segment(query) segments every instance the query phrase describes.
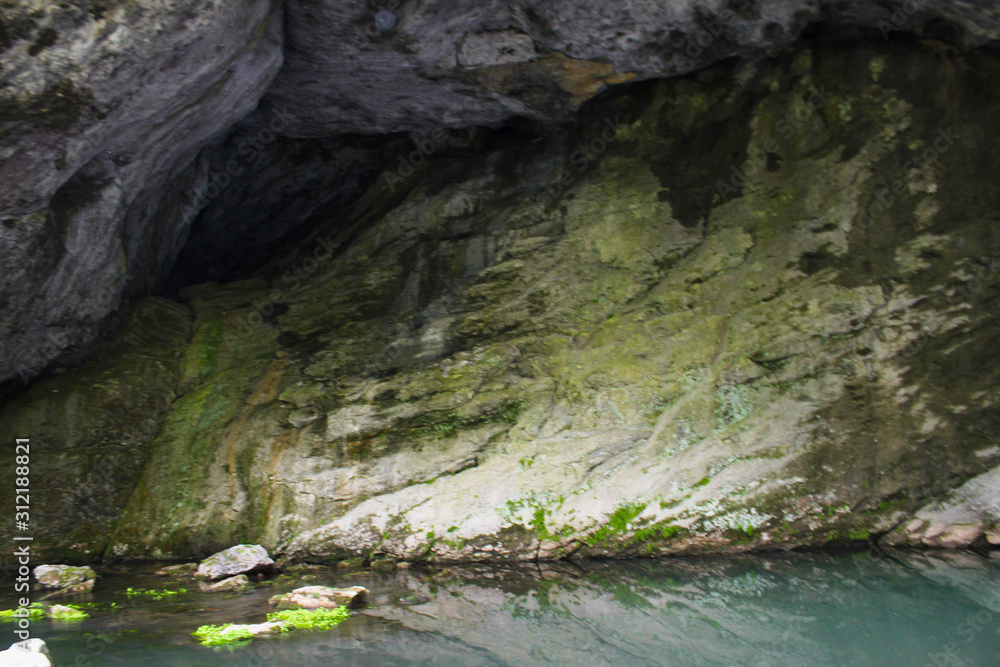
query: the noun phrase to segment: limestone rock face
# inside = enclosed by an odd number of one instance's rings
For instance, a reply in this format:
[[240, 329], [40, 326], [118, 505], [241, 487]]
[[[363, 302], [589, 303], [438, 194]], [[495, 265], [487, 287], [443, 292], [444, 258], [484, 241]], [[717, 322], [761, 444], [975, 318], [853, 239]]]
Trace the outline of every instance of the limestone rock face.
[[4, 37], [0, 44], [0, 222], [0, 261], [6, 267], [0, 279], [0, 382], [13, 378], [31, 379], [65, 348], [94, 339], [106, 317], [132, 295], [144, 293], [169, 266], [183, 244], [194, 210], [185, 213], [180, 196], [164, 196], [166, 184], [178, 178], [189, 188], [203, 188], [206, 165], [190, 165], [202, 147], [252, 111], [282, 64], [281, 3], [256, 0], [235, 4], [221, 0], [184, 0], [169, 3], [141, 2], [56, 3], [24, 0], [3, 8]]
[[286, 7], [288, 53], [284, 67], [265, 97], [265, 103], [300, 109], [290, 133], [314, 137], [333, 133], [420, 130], [433, 126], [465, 127], [496, 122], [515, 115], [547, 119], [564, 118], [606, 85], [625, 81], [682, 74], [733, 55], [757, 57], [785, 49], [808, 23], [823, 20], [844, 21], [892, 30], [917, 30], [933, 17], [946, 18], [969, 30], [967, 39], [976, 42], [1000, 36], [1000, 15], [990, 0], [923, 0], [914, 11], [899, 11], [865, 0], [844, 2], [787, 0], [717, 2], [634, 0], [495, 0], [486, 3], [433, 0], [417, 4], [391, 0], [378, 9], [393, 16], [392, 23], [376, 21], [377, 10], [347, 3], [290, 0]]
[[235, 579], [234, 575], [270, 571], [274, 569], [274, 562], [268, 555], [264, 547], [257, 545], [239, 544], [212, 555], [201, 562], [196, 572], [196, 576], [212, 580], [218, 580], [231, 577]]
[[[88, 552], [121, 559], [188, 558], [241, 542], [299, 559], [490, 560], [751, 550], [856, 543], [890, 534], [902, 544], [925, 544], [923, 528], [901, 529], [929, 516], [950, 545], [991, 538], [997, 518], [980, 502], [1000, 462], [1000, 366], [994, 363], [1000, 290], [999, 190], [991, 182], [1000, 141], [1000, 61], [994, 48], [965, 51], [914, 39], [848, 44], [815, 38], [768, 65], [728, 61], [687, 77], [638, 84], [585, 106], [576, 125], [549, 135], [507, 129], [485, 137], [477, 153], [428, 159], [408, 174], [390, 169], [351, 206], [291, 252], [245, 280], [182, 289], [184, 339], [164, 338], [177, 363], [161, 370], [172, 399], [152, 420], [139, 401], [116, 413], [125, 425], [150, 421], [143, 464], [118, 473], [127, 497], [109, 540]], [[113, 342], [91, 367], [45, 379], [0, 413], [0, 424], [34, 424], [27, 416], [46, 405], [53, 424], [75, 405], [94, 368], [146, 368], [128, 347]], [[31, 474], [60, 480], [65, 491], [50, 496], [53, 508], [73, 507], [77, 474], [52, 475], [41, 456]], [[76, 543], [55, 533], [42, 548], [71, 552]], [[487, 39], [467, 53], [472, 60], [493, 48]], [[941, 503], [969, 506], [954, 514], [933, 510]]]
[[[107, 544], [107, 537], [134, 489], [134, 479], [148, 457], [149, 448], [173, 404], [185, 345], [191, 334], [191, 313], [185, 305], [154, 298], [136, 305], [115, 340], [104, 346], [104, 354], [70, 374], [48, 378], [44, 388], [36, 384], [5, 406], [0, 417], [0, 429], [14, 437], [28, 439], [31, 487], [36, 499], [31, 505], [32, 535], [39, 554], [51, 561], [80, 564], [99, 560]], [[0, 474], [13, 493], [15, 471], [13, 458]]]
[[[876, 27], [882, 37], [909, 31], [975, 46], [1000, 36], [1000, 18], [993, 0], [932, 0], [891, 4], [862, 0], [736, 0], [729, 2], [630, 0], [527, 0], [388, 2], [383, 6], [315, 0], [261, 0], [107, 1], [84, 4], [23, 0], [5, 5], [0, 51], [0, 260], [6, 268], [0, 282], [0, 394], [30, 380], [46, 369], [72, 365], [92, 352], [90, 344], [117, 321], [111, 316], [136, 296], [145, 296], [163, 286], [196, 218], [204, 215], [184, 264], [208, 270], [213, 263], [198, 256], [208, 248], [231, 248], [256, 238], [243, 261], [257, 260], [269, 237], [262, 224], [241, 224], [240, 187], [228, 190], [228, 233], [214, 239], [220, 221], [207, 200], [219, 201], [234, 174], [263, 170], [256, 160], [277, 137], [296, 139], [354, 133], [424, 132], [489, 125], [518, 116], [546, 122], [568, 120], [583, 103], [613, 84], [687, 73], [734, 55], [757, 60], [785, 49], [809, 23], [824, 21]], [[260, 141], [214, 165], [218, 147], [250, 133]], [[344, 164], [345, 181], [335, 188], [344, 198], [357, 195], [350, 182], [367, 169], [362, 160]], [[338, 197], [310, 192], [302, 200], [336, 205]], [[282, 215], [270, 236], [296, 228]], [[218, 257], [227, 265], [237, 255], [223, 251]], [[244, 208], [261, 212], [253, 201]]]

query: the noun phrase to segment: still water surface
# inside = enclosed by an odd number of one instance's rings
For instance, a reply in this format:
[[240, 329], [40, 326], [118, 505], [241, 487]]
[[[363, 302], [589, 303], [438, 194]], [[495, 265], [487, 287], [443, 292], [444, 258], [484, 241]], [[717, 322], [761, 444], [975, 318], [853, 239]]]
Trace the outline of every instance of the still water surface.
[[[152, 575], [152, 568], [104, 571], [93, 593], [74, 602], [90, 603], [91, 618], [79, 623], [34, 622], [33, 632], [47, 641], [57, 667], [68, 665], [192, 666], [325, 665], [873, 665], [885, 666], [1000, 665], [1000, 553], [905, 552], [882, 556], [864, 553], [766, 555], [636, 561], [595, 561], [502, 567], [452, 566], [448, 568], [346, 573], [327, 568], [296, 572], [296, 580], [233, 595], [198, 593], [196, 585]], [[215, 649], [199, 646], [189, 634], [200, 625], [263, 621], [270, 595], [304, 585], [364, 585], [372, 591], [371, 603], [334, 630], [256, 640], [246, 647]], [[126, 596], [129, 587], [164, 589], [187, 588], [189, 592], [157, 600]], [[0, 602], [9, 609], [13, 598], [5, 595]]]

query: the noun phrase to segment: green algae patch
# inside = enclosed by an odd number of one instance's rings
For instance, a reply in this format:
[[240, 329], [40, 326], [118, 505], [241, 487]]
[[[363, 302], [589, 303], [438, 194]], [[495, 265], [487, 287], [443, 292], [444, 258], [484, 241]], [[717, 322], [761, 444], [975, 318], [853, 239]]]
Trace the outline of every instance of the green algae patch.
[[346, 607], [342, 606], [330, 609], [291, 609], [268, 613], [268, 620], [275, 622], [284, 622], [298, 629], [309, 630], [328, 630], [336, 626], [349, 617], [350, 613]]
[[193, 634], [203, 646], [221, 646], [245, 643], [254, 638], [255, 634], [243, 626], [231, 624], [223, 624], [225, 625], [215, 626], [210, 625], [200, 626]]
[[[27, 619], [35, 620], [44, 618], [46, 614], [45, 609], [40, 603], [33, 603], [27, 608]], [[14, 610], [0, 610], [0, 620], [13, 621], [25, 617], [21, 615], [17, 615], [20, 609]]]
[[145, 597], [157, 600], [160, 600], [170, 596], [186, 593], [187, 589], [182, 588], [177, 590], [165, 590], [145, 589], [128, 587], [125, 593], [129, 598], [136, 597]]
[[615, 537], [620, 536], [627, 532], [630, 526], [642, 513], [646, 508], [646, 503], [624, 503], [608, 516], [608, 521], [601, 527], [585, 539], [586, 543], [593, 546], [608, 544]]
[[215, 626], [211, 625], [200, 626], [193, 634], [203, 646], [228, 646], [245, 644], [256, 637], [278, 633], [283, 633], [296, 629], [313, 631], [333, 629], [351, 615], [346, 607], [341, 606], [330, 609], [292, 609], [268, 613], [266, 623], [251, 625], [229, 624]]

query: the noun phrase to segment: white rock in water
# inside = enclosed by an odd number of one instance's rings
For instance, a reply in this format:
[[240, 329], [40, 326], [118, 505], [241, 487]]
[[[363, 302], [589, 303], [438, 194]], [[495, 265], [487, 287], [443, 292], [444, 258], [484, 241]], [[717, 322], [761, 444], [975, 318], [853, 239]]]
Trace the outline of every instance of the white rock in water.
[[271, 597], [269, 603], [280, 608], [301, 608], [305, 609], [328, 608], [335, 608], [341, 606], [355, 607], [364, 604], [367, 600], [368, 590], [360, 586], [356, 586], [346, 589], [338, 589], [322, 586], [308, 586], [296, 589], [288, 593]]
[[237, 545], [215, 554], [202, 561], [197, 570], [196, 576], [216, 580], [236, 575], [260, 572], [274, 572], [276, 568], [273, 561], [261, 545]]
[[36, 580], [41, 588], [52, 589], [60, 589], [75, 588], [81, 590], [88, 590], [92, 588], [97, 575], [91, 567], [77, 567], [66, 565], [38, 565], [33, 571]]
[[25, 641], [12, 644], [10, 648], [0, 652], [0, 667], [51, 667], [53, 663], [45, 642], [37, 637]]

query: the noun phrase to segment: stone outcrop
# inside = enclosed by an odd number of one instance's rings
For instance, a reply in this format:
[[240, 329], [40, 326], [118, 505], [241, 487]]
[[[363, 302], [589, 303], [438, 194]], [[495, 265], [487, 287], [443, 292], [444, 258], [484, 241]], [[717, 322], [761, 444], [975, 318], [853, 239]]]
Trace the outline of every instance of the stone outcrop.
[[201, 583], [199, 588], [203, 592], [237, 592], [253, 587], [247, 576], [243, 574], [240, 574], [226, 578], [214, 583]]
[[[1000, 195], [991, 185], [1000, 62], [991, 48], [962, 52], [918, 39], [854, 45], [816, 38], [766, 68], [741, 62], [717, 65], [691, 77], [639, 84], [588, 106], [570, 131], [482, 135], [479, 154], [433, 158], [412, 173], [380, 178], [350, 210], [250, 279], [182, 289], [188, 340], [159, 331], [178, 364], [165, 370], [172, 402], [154, 419], [137, 403], [116, 413], [124, 424], [149, 423], [145, 465], [118, 478], [131, 491], [103, 551], [109, 559], [189, 558], [238, 542], [257, 542], [273, 553], [311, 561], [369, 558], [453, 560], [660, 554], [849, 544], [885, 538], [901, 544], [933, 544], [915, 521], [933, 520], [950, 547], [989, 543], [998, 517], [982, 497], [1000, 462], [998, 373], [990, 357], [995, 338], [1000, 248], [993, 225]], [[96, 368], [143, 368], [130, 346], [113, 343], [90, 367], [38, 382], [26, 396], [0, 413], [5, 433], [49, 405], [37, 473], [74, 489], [75, 473], [48, 476], [45, 452], [74, 430], [61, 406], [74, 405]], [[52, 533], [37, 550], [73, 551], [72, 538]], [[116, 379], [157, 397], [143, 374], [118, 373]], [[173, 306], [156, 299], [135, 312], [163, 312]], [[69, 493], [53, 501], [54, 512], [74, 505]]]
[[[75, 364], [93, 352], [93, 342], [116, 326], [130, 301], [170, 282], [170, 271], [193, 228], [194, 246], [186, 251], [183, 266], [202, 269], [207, 280], [261, 258], [269, 242], [306, 224], [313, 208], [334, 207], [358, 194], [357, 180], [371, 174], [373, 157], [335, 148], [342, 178], [320, 197], [314, 188], [299, 190], [301, 201], [276, 225], [240, 223], [244, 209], [273, 223], [252, 201], [239, 205], [244, 184], [256, 187], [273, 158], [258, 159], [272, 142], [357, 133], [427, 133], [441, 127], [459, 129], [496, 124], [515, 117], [564, 122], [587, 100], [614, 84], [687, 73], [734, 55], [758, 60], [787, 48], [812, 21], [871, 26], [884, 38], [907, 31], [975, 46], [1000, 36], [1000, 16], [991, 0], [926, 0], [888, 5], [867, 0], [680, 2], [577, 0], [499, 0], [474, 6], [443, 0], [414, 4], [389, 1], [379, 23], [371, 6], [300, 0], [253, 0], [237, 5], [219, 0], [184, 0], [167, 4], [113, 0], [80, 4], [22, 0], [4, 7], [0, 31], [0, 178], [0, 260], [6, 269], [0, 283], [0, 393], [5, 393], [45, 371]], [[265, 192], [281, 193], [286, 180], [276, 175]], [[238, 261], [228, 249], [240, 246], [247, 250]], [[209, 251], [226, 267], [214, 271]]]
[[[92, 339], [120, 298], [168, 281], [176, 295], [139, 300], [96, 356], [79, 368], [39, 380], [0, 409], [0, 431], [32, 439], [31, 486], [46, 502], [32, 508], [37, 557], [68, 562], [108, 559], [193, 559], [238, 542], [300, 560], [494, 560], [790, 548], [872, 542], [951, 547], [996, 544], [1000, 367], [991, 361], [997, 335], [1000, 194], [993, 184], [1000, 110], [996, 10], [986, 3], [927, 2], [884, 41], [879, 29], [816, 30], [781, 57], [732, 59], [671, 80], [641, 80], [681, 72], [647, 59], [653, 34], [703, 21], [692, 3], [669, 13], [639, 2], [578, 8], [506, 3], [459, 20], [456, 8], [436, 2], [397, 11], [370, 35], [360, 9], [253, 2], [238, 14], [217, 2], [156, 47], [173, 48], [162, 69], [187, 87], [138, 86], [142, 60], [106, 72], [87, 58], [127, 51], [165, 21], [132, 4], [78, 17], [95, 50], [66, 53], [78, 38], [17, 39], [4, 55], [4, 76], [30, 87], [32, 68], [70, 69], [90, 62], [93, 79], [86, 106], [19, 107], [18, 131], [0, 136], [17, 201], [0, 200], [7, 275], [0, 377], [52, 328], [76, 342]], [[891, 15], [868, 3], [806, 10], [784, 1], [749, 9], [683, 72], [725, 56], [785, 48], [804, 23], [863, 6], [854, 23], [874, 27]], [[116, 138], [111, 157], [81, 144], [57, 161], [43, 138], [90, 137], [99, 112]], [[228, 247], [229, 233], [248, 238], [211, 277], [225, 280], [268, 262], [241, 280], [189, 284]], [[439, 132], [378, 142], [330, 133], [418, 131], [434, 119]], [[107, 277], [130, 266], [138, 269], [134, 292]], [[443, 111], [475, 90], [487, 90], [474, 108]], [[267, 146], [223, 176], [252, 139]], [[358, 27], [372, 44], [331, 39]], [[462, 133], [461, 129], [514, 117], [520, 122]], [[138, 11], [128, 31], [107, 17]], [[115, 43], [92, 28], [102, 21], [118, 30]], [[218, 59], [204, 57], [208, 37], [221, 41]], [[92, 310], [79, 311], [79, 292], [97, 295]], [[191, 273], [167, 280], [176, 256]], [[20, 36], [48, 26], [28, 15]], [[11, 494], [15, 465], [3, 465], [4, 487]], [[43, 11], [50, 22], [72, 9]]]

